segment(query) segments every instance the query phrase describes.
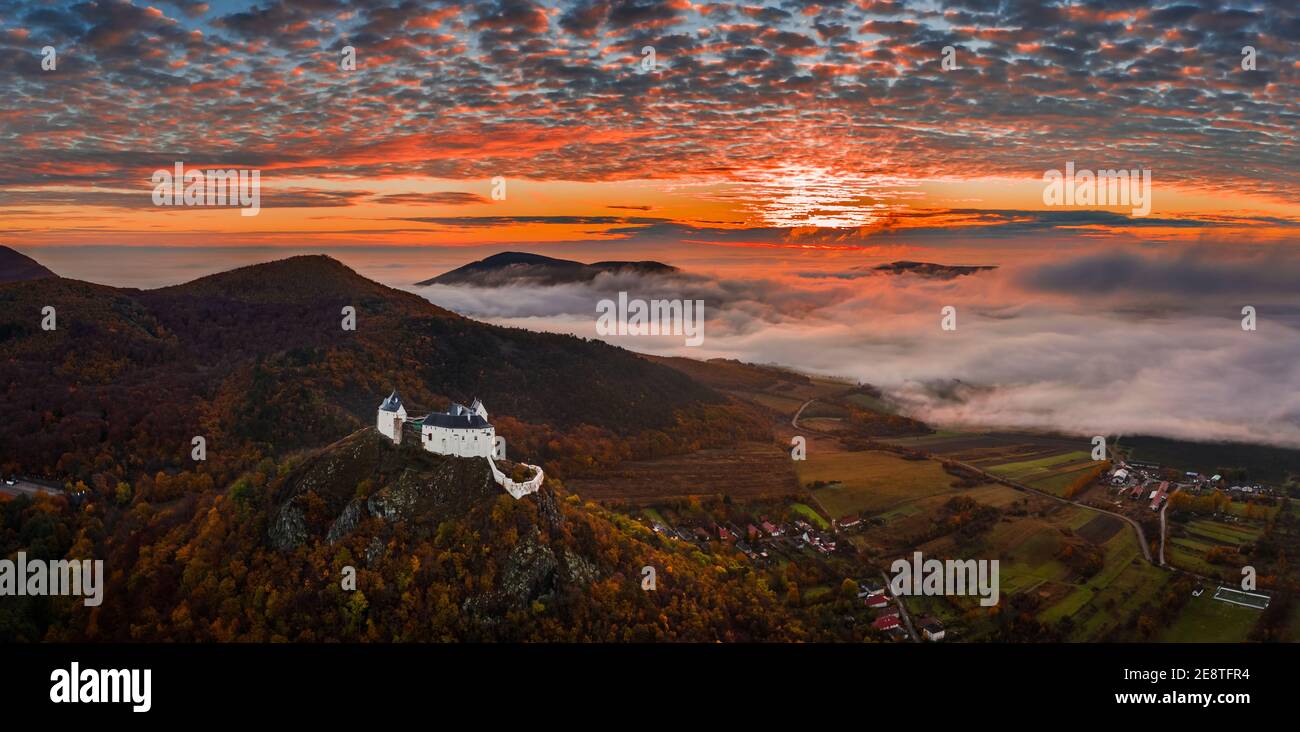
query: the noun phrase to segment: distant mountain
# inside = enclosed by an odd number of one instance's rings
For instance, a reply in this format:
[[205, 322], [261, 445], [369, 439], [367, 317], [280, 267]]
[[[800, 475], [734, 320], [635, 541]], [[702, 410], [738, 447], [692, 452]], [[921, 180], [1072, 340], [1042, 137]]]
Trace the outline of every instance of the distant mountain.
[[950, 279], [983, 271], [994, 270], [997, 266], [948, 265], [904, 260], [875, 266], [871, 270], [888, 274], [900, 274], [909, 273], [937, 279]]
[[0, 284], [54, 277], [58, 277], [55, 273], [29, 257], [11, 248], [0, 245]]
[[534, 284], [547, 285], [589, 281], [602, 273], [635, 272], [645, 274], [670, 274], [679, 271], [676, 267], [653, 261], [605, 261], [589, 264], [521, 252], [504, 252], [471, 263], [424, 281], [417, 282], [415, 286], [426, 286], [435, 284], [486, 287], [497, 287], [524, 281]]

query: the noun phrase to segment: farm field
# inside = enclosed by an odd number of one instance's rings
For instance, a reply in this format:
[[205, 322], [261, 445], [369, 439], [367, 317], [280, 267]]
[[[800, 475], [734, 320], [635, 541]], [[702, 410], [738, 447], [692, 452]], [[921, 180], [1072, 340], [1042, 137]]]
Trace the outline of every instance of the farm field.
[[824, 530], [830, 528], [829, 522], [813, 508], [803, 503], [796, 502], [791, 504], [791, 509], [817, 527]]
[[835, 432], [843, 430], [848, 426], [842, 418], [826, 417], [818, 417], [810, 418], [805, 416], [800, 418], [800, 425], [806, 428], [822, 432]]
[[[1004, 603], [1013, 595], [1025, 593], [1035, 596], [1037, 620], [1052, 626], [1068, 617], [1065, 640], [1075, 642], [1100, 640], [1116, 629], [1135, 611], [1154, 598], [1169, 580], [1169, 574], [1144, 562], [1134, 534], [1121, 520], [1078, 507], [1044, 503], [1045, 499], [1037, 498], [1031, 500], [1033, 507], [1046, 509], [1023, 516], [1007, 516], [982, 537], [981, 549], [958, 548], [949, 536], [920, 546], [920, 551], [933, 556], [960, 554], [999, 559], [1001, 591]], [[1081, 539], [1101, 548], [1104, 559], [1101, 570], [1083, 579], [1058, 557], [1062, 546]], [[975, 623], [969, 630], [974, 640], [992, 631], [992, 625]], [[1024, 495], [1005, 487], [1002, 489], [1018, 496]]]
[[1051, 456], [1083, 451], [1086, 456], [1091, 447], [1087, 439], [1035, 434], [991, 432], [987, 433], [941, 431], [930, 435], [889, 439], [892, 443], [929, 451], [935, 454], [975, 464], [985, 468], [993, 465], [1046, 458]]
[[869, 547], [877, 553], [900, 553], [911, 547], [910, 540], [925, 533], [931, 526], [934, 516], [939, 514], [944, 504], [955, 496], [963, 496], [1000, 509], [1005, 509], [1018, 502], [1026, 501], [1026, 493], [998, 484], [985, 484], [967, 489], [953, 489], [896, 505], [873, 517], [882, 524], [871, 526], [855, 537], [855, 544], [864, 547]]
[[831, 484], [811, 491], [813, 498], [826, 513], [833, 518], [880, 511], [915, 499], [948, 492], [954, 480], [937, 462], [908, 460], [891, 453], [880, 451], [836, 452], [810, 449], [806, 460], [795, 463], [800, 484], [804, 486], [820, 481]]
[[737, 394], [741, 397], [757, 403], [774, 411], [779, 414], [792, 417], [806, 400], [792, 396], [773, 394], [762, 392], [743, 392]]
[[[1000, 463], [983, 460], [988, 466], [988, 472], [1023, 482], [1031, 482], [1038, 478], [1085, 467], [1092, 464], [1092, 459], [1082, 450], [1072, 452], [1064, 452], [1030, 460], [1018, 460], [1012, 463]], [[981, 468], [986, 465], [976, 462]]]
[[1064, 495], [1068, 487], [1098, 467], [1098, 463], [1091, 460], [1089, 452], [1075, 451], [1066, 453], [1055, 454], [1030, 460], [1007, 463], [993, 463], [981, 466], [993, 473], [1055, 495]]
[[1229, 523], [1206, 518], [1197, 518], [1184, 522], [1172, 522], [1166, 548], [1167, 559], [1171, 565], [1204, 575], [1232, 580], [1237, 578], [1235, 567], [1214, 564], [1206, 561], [1206, 553], [1214, 549], [1228, 549], [1235, 550], [1242, 545], [1254, 542], [1264, 530], [1262, 524], [1244, 521]]
[[1091, 459], [1090, 444], [1081, 438], [1015, 433], [976, 433], [943, 432], [930, 435], [887, 440], [894, 444], [930, 452], [935, 455], [968, 463], [992, 473], [1062, 497], [1070, 486], [1098, 465]]
[[1261, 615], [1261, 611], [1212, 599], [1214, 588], [1208, 586], [1200, 597], [1192, 597], [1178, 616], [1157, 639], [1163, 642], [1198, 642], [1231, 643], [1243, 642]]
[[600, 478], [575, 479], [567, 482], [569, 488], [585, 499], [604, 501], [616, 500], [631, 503], [653, 503], [667, 498], [723, 494], [741, 498], [781, 496], [802, 493], [794, 473], [789, 453], [774, 444], [750, 442], [729, 448], [704, 450], [686, 455], [623, 463]]

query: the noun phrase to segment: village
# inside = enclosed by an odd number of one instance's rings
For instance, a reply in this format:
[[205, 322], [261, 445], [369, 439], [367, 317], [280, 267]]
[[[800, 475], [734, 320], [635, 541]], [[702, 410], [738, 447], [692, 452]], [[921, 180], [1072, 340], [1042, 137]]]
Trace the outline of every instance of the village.
[[1277, 489], [1260, 484], [1229, 484], [1220, 474], [1208, 475], [1190, 471], [1186, 472], [1165, 468], [1158, 464], [1144, 461], [1130, 460], [1116, 462], [1108, 474], [1108, 488], [1114, 499], [1113, 504], [1116, 508], [1127, 510], [1144, 505], [1151, 511], [1159, 511], [1175, 493], [1183, 492], [1197, 496], [1219, 492], [1232, 501], [1244, 501], [1250, 499], [1272, 499], [1280, 494]]
[[[771, 511], [760, 510], [747, 520], [717, 520], [707, 511], [676, 510], [663, 507], [641, 509], [640, 521], [664, 539], [689, 543], [705, 553], [737, 551], [759, 568], [778, 568], [790, 562], [814, 563], [827, 575], [852, 584], [860, 611], [880, 640], [888, 641], [940, 641], [946, 637], [945, 626], [939, 619], [928, 616], [910, 618], [903, 600], [892, 596], [885, 582], [886, 576], [863, 576], [854, 548], [846, 539], [871, 523], [869, 519], [854, 517], [827, 523], [800, 502], [786, 506], [773, 506]], [[807, 601], [814, 602], [833, 591], [814, 588], [804, 596]], [[778, 516], [783, 510], [794, 515], [785, 517]], [[813, 524], [819, 518], [824, 525]]]

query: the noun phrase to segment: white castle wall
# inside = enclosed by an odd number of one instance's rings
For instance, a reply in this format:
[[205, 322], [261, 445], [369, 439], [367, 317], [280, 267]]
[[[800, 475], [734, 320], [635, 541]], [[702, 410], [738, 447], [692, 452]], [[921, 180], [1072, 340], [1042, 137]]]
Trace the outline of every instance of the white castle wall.
[[499, 470], [494, 461], [489, 456], [488, 460], [493, 476], [497, 483], [507, 490], [515, 499], [519, 499], [538, 490], [544, 480], [544, 473], [540, 467], [525, 464], [525, 467], [531, 468], [534, 472], [533, 477], [523, 483], [515, 482]]
[[493, 427], [477, 429], [454, 429], [429, 425], [422, 427], [422, 446], [427, 450], [440, 454], [452, 455], [460, 457], [481, 457], [490, 458], [494, 449], [495, 431]]

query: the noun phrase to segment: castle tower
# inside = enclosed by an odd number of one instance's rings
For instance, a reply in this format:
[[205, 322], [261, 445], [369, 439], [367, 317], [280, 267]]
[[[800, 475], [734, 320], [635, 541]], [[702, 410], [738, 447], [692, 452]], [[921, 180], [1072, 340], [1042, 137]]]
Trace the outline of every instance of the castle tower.
[[470, 407], [470, 411], [480, 416], [486, 421], [488, 418], [488, 414], [486, 408], [478, 398], [475, 398]]
[[393, 440], [394, 444], [400, 444], [402, 435], [403, 427], [407, 415], [404, 407], [396, 390], [394, 390], [390, 396], [382, 402], [378, 410], [376, 427], [379, 432]]

